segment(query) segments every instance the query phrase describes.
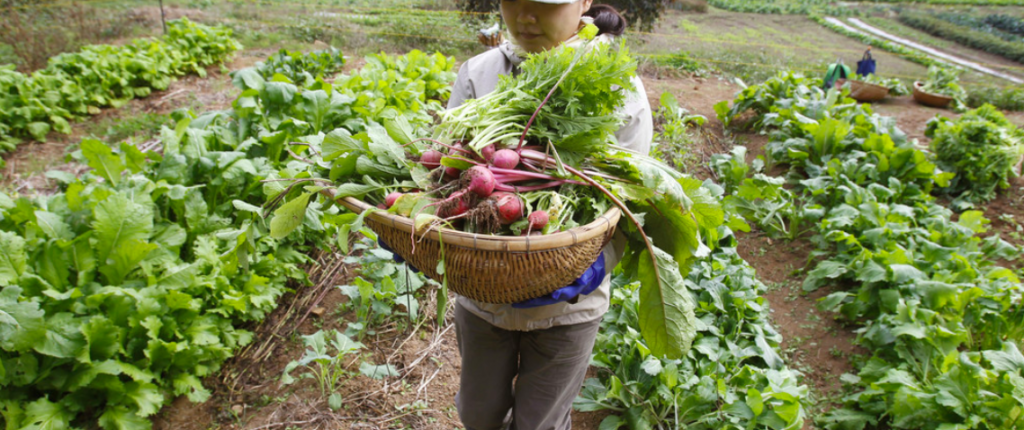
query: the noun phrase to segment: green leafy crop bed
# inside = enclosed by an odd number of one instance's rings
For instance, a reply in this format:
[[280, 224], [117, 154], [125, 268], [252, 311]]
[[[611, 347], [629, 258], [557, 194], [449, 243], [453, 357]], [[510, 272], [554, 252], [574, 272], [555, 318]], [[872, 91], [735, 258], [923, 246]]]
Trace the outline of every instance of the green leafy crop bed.
[[[949, 185], [955, 174], [943, 171], [896, 127], [894, 119], [874, 114], [868, 105], [861, 105], [839, 93], [821, 91], [819, 80], [786, 74], [743, 91], [730, 108], [725, 102], [715, 108], [725, 124], [750, 108], [756, 113], [752, 127], [771, 136], [766, 149], [768, 164], [789, 166], [785, 178], [796, 198], [793, 217], [816, 226], [811, 240], [818, 245], [815, 265], [805, 280], [804, 289], [810, 291], [832, 284], [840, 289], [823, 299], [821, 306], [859, 326], [857, 342], [872, 354], [859, 363], [859, 373], [841, 376], [849, 391], [842, 405], [817, 421], [827, 429], [897, 428], [902, 429], [1024, 429], [1024, 358], [1019, 349], [1024, 330], [1021, 281], [1012, 270], [995, 264], [997, 260], [1014, 258], [1021, 252], [996, 236], [983, 237], [988, 221], [977, 211], [963, 212], [955, 222], [951, 211], [936, 203], [930, 192]], [[741, 199], [750, 194], [734, 188], [729, 192]]]
[[200, 402], [210, 396], [199, 380], [214, 373], [237, 348], [253, 340], [246, 327], [262, 319], [286, 290], [307, 280], [299, 265], [310, 261], [304, 254], [311, 247], [329, 247], [339, 221], [349, 219], [336, 208], [310, 204], [311, 217], [299, 217], [297, 232], [285, 239], [273, 238], [260, 205], [287, 189], [274, 179], [301, 171], [287, 152], [291, 142], [306, 142], [305, 148], [317, 148], [328, 132], [342, 128], [361, 133], [387, 116], [420, 125], [430, 121], [428, 111], [440, 105], [426, 96], [441, 97], [453, 78], [451, 59], [414, 52], [405, 57], [371, 56], [365, 68], [330, 85], [318, 75], [301, 87], [276, 70], [320, 63], [320, 54], [277, 61], [275, 67], [245, 69], [235, 74], [236, 83], [243, 90], [232, 109], [201, 114], [175, 112], [176, 127], [161, 130], [161, 149], [146, 152], [124, 143], [116, 151], [99, 141], [85, 140], [77, 157], [94, 169], [80, 178], [58, 175], [64, 190], [51, 196], [23, 197], [0, 194], [0, 413], [7, 429], [103, 428], [125, 430], [150, 428], [148, 417], [178, 394]]
[[140, 39], [123, 46], [97, 45], [86, 46], [79, 52], [62, 54], [52, 58], [46, 68], [27, 75], [15, 71], [13, 65], [0, 66], [0, 152], [11, 151], [25, 136], [42, 141], [51, 130], [67, 134], [71, 132], [69, 122], [86, 115], [98, 113], [100, 107], [112, 106], [117, 107], [134, 98], [147, 96], [154, 90], [165, 90], [175, 77], [191, 72], [205, 76], [207, 66], [221, 62], [241, 47], [231, 36], [230, 30], [203, 26], [184, 19], [168, 22], [168, 34], [163, 40], [151, 39]]

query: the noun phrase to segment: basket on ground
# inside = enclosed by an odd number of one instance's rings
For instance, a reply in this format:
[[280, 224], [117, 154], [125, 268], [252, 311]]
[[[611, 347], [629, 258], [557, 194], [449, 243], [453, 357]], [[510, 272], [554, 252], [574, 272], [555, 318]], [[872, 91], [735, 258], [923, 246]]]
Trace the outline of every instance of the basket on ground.
[[[481, 302], [500, 304], [515, 303], [543, 296], [572, 283], [595, 261], [613, 234], [621, 213], [618, 208], [613, 208], [589, 224], [562, 232], [540, 236], [501, 236], [469, 233], [451, 229], [432, 229], [424, 235], [413, 234], [414, 225], [411, 219], [382, 211], [368, 214], [364, 222], [372, 230], [398, 255], [432, 279], [441, 282], [444, 277], [436, 272], [442, 254], [441, 241], [444, 242], [444, 270], [449, 288], [461, 295]], [[368, 204], [354, 198], [348, 197], [335, 200], [341, 205], [358, 214], [372, 207]], [[324, 190], [325, 195], [333, 199], [333, 190]]]
[[940, 108], [946, 108], [953, 101], [952, 97], [930, 93], [926, 92], [922, 90], [923, 83], [919, 81], [915, 81], [912, 90], [914, 99], [920, 103], [928, 106]]
[[886, 87], [857, 80], [842, 80], [836, 83], [840, 86], [848, 85], [850, 89], [850, 97], [860, 102], [872, 102], [881, 100], [888, 96], [890, 89]]

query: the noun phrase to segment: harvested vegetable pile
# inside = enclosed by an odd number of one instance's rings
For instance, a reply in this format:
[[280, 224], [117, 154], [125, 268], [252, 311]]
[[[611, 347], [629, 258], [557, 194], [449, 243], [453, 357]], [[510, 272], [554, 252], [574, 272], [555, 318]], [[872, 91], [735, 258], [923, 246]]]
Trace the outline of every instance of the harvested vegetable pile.
[[1024, 131], [1019, 129], [994, 107], [986, 104], [979, 108], [968, 112], [955, 121], [938, 115], [928, 122], [925, 134], [932, 139], [931, 148], [935, 154], [937, 163], [943, 170], [956, 173], [949, 186], [942, 190], [956, 197], [955, 206], [963, 208], [970, 207], [970, 202], [983, 202], [995, 198], [998, 189], [1007, 189], [1010, 185], [1009, 179], [1018, 175], [1015, 167], [1024, 151]]
[[[623, 45], [590, 41], [579, 47], [567, 46], [532, 56], [521, 65], [522, 74], [502, 77], [495, 91], [445, 113], [432, 138], [413, 139], [414, 131], [400, 117], [370, 126], [364, 136], [353, 136], [341, 129], [331, 133], [323, 141], [323, 160], [330, 163], [329, 179], [341, 182], [335, 196], [364, 198], [391, 212], [413, 218], [420, 233], [440, 226], [481, 233], [504, 234], [544, 234], [586, 224], [615, 205], [626, 215], [619, 228], [629, 240], [621, 267], [625, 274], [641, 282], [641, 332], [656, 355], [678, 358], [688, 351], [695, 332], [692, 300], [682, 281], [693, 257], [710, 251], [701, 244], [701, 234], [715, 236], [723, 220], [722, 210], [699, 181], [685, 176], [655, 159], [615, 146], [614, 134], [622, 120], [616, 113], [633, 87], [636, 65]], [[322, 176], [325, 163], [318, 162], [311, 176]], [[591, 38], [597, 29], [590, 27], [580, 33]]]

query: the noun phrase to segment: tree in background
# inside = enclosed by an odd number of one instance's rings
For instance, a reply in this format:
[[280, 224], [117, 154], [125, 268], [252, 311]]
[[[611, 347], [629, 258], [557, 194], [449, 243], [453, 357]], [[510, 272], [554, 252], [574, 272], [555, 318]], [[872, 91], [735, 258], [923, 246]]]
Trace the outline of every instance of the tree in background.
[[[632, 28], [646, 31], [650, 31], [664, 9], [665, 5], [665, 0], [608, 0], [606, 1], [595, 1], [595, 3], [610, 4], [623, 13]], [[456, 0], [459, 9], [464, 12], [476, 14], [481, 13], [494, 13], [499, 10], [500, 0]]]

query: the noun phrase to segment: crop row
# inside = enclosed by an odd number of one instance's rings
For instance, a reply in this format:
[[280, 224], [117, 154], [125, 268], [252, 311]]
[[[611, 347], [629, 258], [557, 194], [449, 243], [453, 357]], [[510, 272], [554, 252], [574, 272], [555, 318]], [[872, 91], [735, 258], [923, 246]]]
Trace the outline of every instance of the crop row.
[[996, 22], [1002, 24], [1010, 24], [1006, 19], [1012, 20], [1016, 18], [1004, 15], [992, 15], [984, 17], [978, 17], [966, 14], [954, 12], [941, 12], [934, 15], [934, 16], [953, 24], [969, 28], [975, 31], [991, 34], [1009, 42], [1019, 42], [1024, 41], [1024, 36], [1005, 31], [989, 23]]
[[243, 90], [231, 109], [206, 113], [176, 112], [176, 128], [162, 128], [159, 150], [146, 151], [125, 143], [116, 151], [96, 140], [83, 141], [79, 159], [94, 169], [80, 178], [59, 174], [64, 190], [51, 196], [22, 197], [0, 194], [0, 361], [0, 412], [8, 429], [91, 427], [134, 430], [150, 428], [148, 419], [174, 396], [185, 395], [195, 402], [210, 396], [199, 380], [211, 374], [253, 335], [240, 326], [258, 321], [275, 308], [289, 281], [301, 284], [307, 277], [299, 265], [311, 262], [305, 255], [311, 246], [347, 248], [347, 242], [332, 242], [340, 219], [347, 220], [337, 207], [310, 205], [315, 217], [300, 219], [295, 233], [287, 239], [270, 236], [271, 225], [259, 205], [293, 189], [280, 180], [300, 171], [288, 153], [318, 150], [326, 134], [335, 130], [357, 133], [399, 116], [417, 126], [430, 122], [429, 111], [441, 108], [437, 101], [427, 101], [427, 88], [448, 88], [454, 76], [450, 59], [413, 52], [405, 57], [371, 56], [366, 67], [331, 84], [319, 77], [302, 87], [274, 71], [319, 62], [322, 57], [275, 59], [260, 67], [235, 72], [233, 82]]
[[952, 23], [932, 15], [924, 13], [905, 11], [899, 14], [899, 20], [905, 24], [939, 37], [960, 43], [964, 45], [998, 55], [1017, 62], [1024, 63], [1024, 43], [1008, 41], [998, 36]]
[[50, 59], [46, 68], [27, 75], [15, 71], [13, 65], [0, 66], [0, 152], [11, 151], [25, 136], [42, 141], [51, 130], [70, 134], [70, 122], [87, 115], [98, 113], [100, 107], [119, 106], [134, 98], [147, 96], [154, 90], [165, 90], [175, 77], [188, 73], [195, 73], [205, 77], [205, 67], [222, 61], [242, 47], [231, 37], [230, 29], [209, 27], [191, 22], [186, 18], [168, 22], [168, 35], [163, 39], [138, 39], [124, 46], [96, 45], [85, 46], [80, 52], [62, 54]]
[[[855, 430], [878, 427], [928, 430], [952, 428], [1021, 429], [1024, 412], [1024, 359], [1017, 342], [1024, 333], [1024, 311], [1021, 282], [1012, 270], [996, 265], [997, 260], [1014, 258], [1020, 250], [994, 236], [983, 237], [988, 222], [979, 211], [963, 212], [954, 223], [952, 211], [935, 202], [932, 191], [958, 191], [949, 187], [956, 176], [963, 182], [981, 180], [950, 166], [956, 173], [943, 171], [942, 153], [935, 163], [897, 128], [895, 119], [881, 116], [837, 92], [822, 92], [819, 80], [784, 74], [763, 84], [745, 89], [731, 107], [726, 103], [715, 107], [726, 125], [743, 112], [754, 110], [753, 127], [771, 136], [765, 148], [768, 166], [789, 166], [785, 177], [770, 177], [744, 164], [742, 157], [720, 162], [719, 172], [733, 172], [726, 205], [746, 210], [767, 232], [792, 237], [809, 232], [821, 258], [803, 281], [807, 292], [831, 285], [834, 289], [820, 304], [851, 323], [861, 324], [856, 342], [870, 351], [870, 356], [859, 363], [858, 373], [841, 376], [850, 391], [839, 407], [818, 420], [825, 428]], [[997, 118], [981, 111], [964, 115], [980, 127], [996, 127]], [[980, 117], [996, 118], [990, 125], [976, 119]]]

